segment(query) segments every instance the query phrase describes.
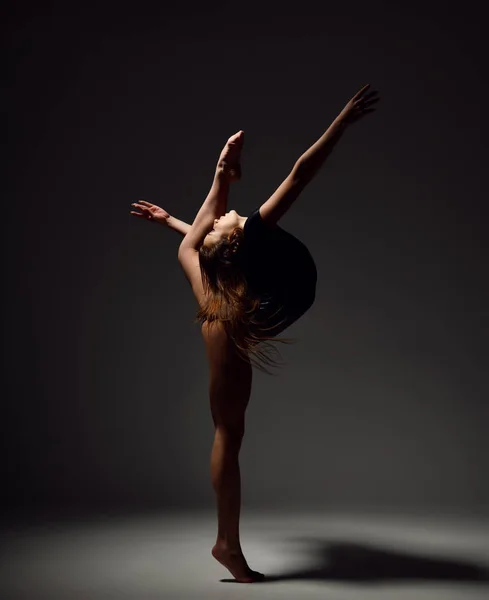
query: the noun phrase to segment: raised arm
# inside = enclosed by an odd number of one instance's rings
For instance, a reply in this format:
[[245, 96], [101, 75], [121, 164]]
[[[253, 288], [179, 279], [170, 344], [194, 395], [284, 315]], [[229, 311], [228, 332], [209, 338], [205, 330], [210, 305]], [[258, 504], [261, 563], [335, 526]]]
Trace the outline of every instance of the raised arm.
[[260, 208], [260, 214], [263, 220], [271, 224], [276, 224], [292, 205], [304, 188], [312, 179], [319, 170], [348, 126], [360, 118], [365, 114], [374, 110], [371, 105], [379, 99], [373, 97], [377, 92], [365, 93], [371, 84], [368, 84], [358, 91], [334, 120], [322, 136], [307, 150], [299, 157], [290, 173], [273, 194]]

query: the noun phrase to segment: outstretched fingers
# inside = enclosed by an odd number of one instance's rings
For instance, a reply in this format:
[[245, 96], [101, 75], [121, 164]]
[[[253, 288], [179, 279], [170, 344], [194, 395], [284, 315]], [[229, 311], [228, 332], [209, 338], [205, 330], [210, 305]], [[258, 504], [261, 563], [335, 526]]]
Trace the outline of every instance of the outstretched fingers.
[[361, 88], [360, 89], [357, 93], [353, 96], [352, 101], [355, 101], [362, 97], [362, 96], [370, 86], [372, 84], [367, 84]]
[[359, 103], [356, 107], [358, 111], [362, 113], [375, 111], [374, 110], [377, 108], [373, 105], [379, 100], [381, 100], [378, 98], [376, 99], [371, 101], [367, 103]]
[[138, 203], [132, 203], [132, 206], [142, 211], [142, 213], [138, 213], [134, 211], [130, 211], [130, 213], [140, 217], [145, 218], [149, 220], [152, 219], [152, 215], [149, 209], [152, 205], [140, 199]]
[[371, 112], [375, 111], [376, 107], [374, 106], [380, 99], [377, 91], [373, 90], [354, 101], [353, 104], [355, 111], [355, 115], [357, 118]]

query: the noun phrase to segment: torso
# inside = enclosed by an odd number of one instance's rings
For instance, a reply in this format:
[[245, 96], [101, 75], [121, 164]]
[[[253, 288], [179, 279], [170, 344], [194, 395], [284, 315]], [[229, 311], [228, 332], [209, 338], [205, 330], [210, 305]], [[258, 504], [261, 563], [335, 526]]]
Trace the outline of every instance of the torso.
[[[274, 332], [283, 330], [300, 316], [313, 303], [316, 287], [317, 273], [314, 261], [306, 246], [294, 236], [277, 225], [270, 226], [262, 219], [257, 208], [250, 215], [251, 219], [247, 231], [251, 245], [245, 267], [246, 277], [252, 293], [261, 299], [259, 315], [274, 324], [285, 317], [285, 325]], [[274, 318], [270, 317], [282, 305], [283, 309]]]

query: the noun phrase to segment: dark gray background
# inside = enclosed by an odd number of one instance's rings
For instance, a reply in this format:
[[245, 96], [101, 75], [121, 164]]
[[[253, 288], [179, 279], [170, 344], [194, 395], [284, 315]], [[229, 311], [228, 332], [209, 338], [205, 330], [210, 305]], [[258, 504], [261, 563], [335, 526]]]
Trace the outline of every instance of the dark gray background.
[[488, 450], [488, 378], [487, 179], [488, 93], [482, 4], [362, 3], [216, 3], [147, 9], [137, 2], [129, 9], [51, 3], [42, 8], [10, 7], [3, 21], [9, 68], [6, 79], [7, 154], [3, 181], [4, 333], [4, 391], [2, 405], [2, 502], [6, 510], [87, 510], [153, 507], [210, 507], [215, 502], [208, 469], [213, 433], [207, 390], [207, 366], [199, 326], [192, 323], [198, 307], [176, 258], [180, 235], [129, 215], [130, 203], [144, 197], [190, 223], [209, 190], [217, 157], [229, 134], [244, 129], [243, 180], [232, 188], [229, 206], [244, 216], [266, 199], [286, 176], [296, 159], [321, 135], [352, 95], [368, 81], [382, 95], [378, 110], [348, 130], [321, 171], [280, 224], [307, 244], [319, 270], [317, 301], [309, 313], [287, 331], [297, 344], [279, 347], [286, 365], [274, 378], [256, 372], [241, 456], [244, 506], [279, 508], [314, 507], [427, 509], [484, 512], [489, 507]]

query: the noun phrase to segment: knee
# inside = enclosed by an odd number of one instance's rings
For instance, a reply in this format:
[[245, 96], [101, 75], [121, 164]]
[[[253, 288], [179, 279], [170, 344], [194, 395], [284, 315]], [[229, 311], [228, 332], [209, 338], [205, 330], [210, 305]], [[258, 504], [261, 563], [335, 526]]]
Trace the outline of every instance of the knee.
[[216, 434], [221, 440], [225, 442], [229, 445], [239, 448], [244, 437], [245, 429], [244, 422], [234, 423], [222, 423], [216, 422]]

